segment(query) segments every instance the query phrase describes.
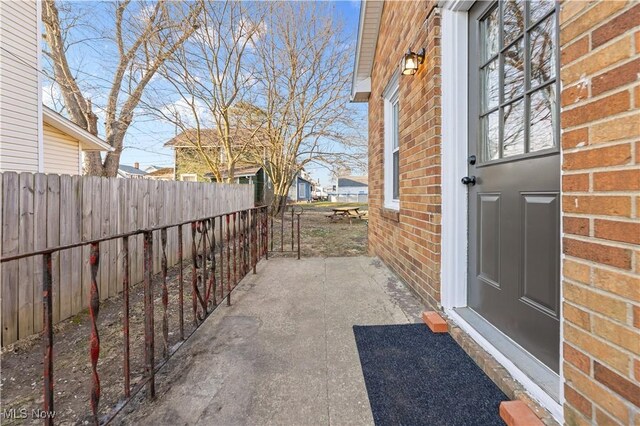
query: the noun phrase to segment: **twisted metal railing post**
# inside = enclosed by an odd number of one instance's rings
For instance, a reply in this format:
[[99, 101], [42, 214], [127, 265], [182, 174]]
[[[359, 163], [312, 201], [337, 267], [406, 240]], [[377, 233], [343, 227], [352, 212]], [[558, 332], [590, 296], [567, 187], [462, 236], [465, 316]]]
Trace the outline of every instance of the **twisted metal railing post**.
[[[198, 292], [200, 296], [201, 306], [203, 311], [202, 315], [202, 319], [206, 316], [207, 312], [207, 291], [206, 287], [208, 282], [208, 270], [207, 266], [208, 252], [207, 237], [208, 239], [208, 221], [206, 219], [200, 222], [200, 232], [201, 236], [200, 241], [202, 246], [201, 269], [201, 278], [200, 282], [202, 287], [202, 293]], [[201, 298], [204, 297], [204, 300]]]
[[258, 261], [257, 256], [258, 252], [257, 241], [257, 221], [256, 210], [251, 210], [251, 238], [252, 244], [251, 242], [252, 248], [252, 270], [253, 274], [257, 273], [256, 269], [257, 261]]
[[100, 256], [99, 243], [92, 243], [90, 247], [90, 256], [89, 260], [90, 264], [91, 280], [89, 308], [89, 313], [91, 325], [90, 344], [90, 355], [92, 375], [92, 385], [90, 402], [93, 414], [94, 422], [98, 425], [98, 409], [100, 397], [100, 379], [97, 370], [97, 366], [100, 350], [100, 344], [99, 335], [97, 327], [97, 318], [99, 314], [99, 294], [97, 281], [97, 277], [99, 266], [99, 260]]
[[155, 397], [155, 378], [154, 345], [154, 311], [153, 300], [154, 302], [152, 281], [153, 273], [153, 238], [152, 231], [144, 231], [144, 246], [143, 250], [144, 266], [144, 301], [145, 323], [145, 374], [148, 379], [147, 386], [148, 395], [151, 399]]
[[123, 246], [123, 328], [124, 349], [123, 358], [124, 386], [125, 397], [130, 397], [130, 326], [129, 322], [130, 310], [130, 280], [129, 237], [125, 236], [122, 240]]
[[220, 304], [224, 299], [224, 247], [223, 218], [224, 217], [220, 216], [219, 225], [220, 247], [219, 252], [220, 250]]
[[215, 216], [209, 220], [211, 220], [211, 227], [212, 233], [210, 241], [211, 268], [211, 274], [209, 290], [207, 292], [207, 302], [209, 299], [209, 292], [211, 292], [213, 305], [217, 307], [216, 290], [217, 279], [216, 274], [216, 249], [215, 251], [216, 244], [216, 240], [215, 231], [216, 233], [215, 224]]
[[237, 212], [234, 212], [233, 215], [233, 287], [237, 286], [238, 282], [237, 267], [237, 251], [239, 251], [239, 247], [237, 248], [238, 244], [237, 239]]
[[162, 330], [163, 332], [163, 358], [168, 358], [169, 354], [169, 349], [168, 336], [169, 332], [168, 315], [168, 297], [169, 299], [167, 284], [167, 257], [166, 253], [167, 237], [167, 228], [161, 228], [161, 240], [162, 256], [161, 260], [162, 280], [162, 294], [163, 316]]
[[244, 215], [244, 211], [239, 212], [238, 225], [237, 246], [238, 244], [238, 272], [240, 277], [244, 277]]
[[230, 214], [226, 214], [225, 218], [226, 220], [226, 238], [227, 260], [227, 306], [231, 306], [231, 269], [230, 264], [231, 260], [230, 241]]
[[196, 233], [197, 223], [192, 221], [191, 225], [192, 243], [192, 275], [191, 279], [192, 283], [192, 299], [193, 321], [194, 326], [197, 326], [197, 294], [196, 296], [197, 288], [197, 267], [197, 256]]
[[180, 340], [183, 341], [184, 339], [184, 308], [183, 291], [184, 287], [183, 282], [183, 232], [182, 225], [178, 225], [178, 246], [179, 268], [179, 326]]
[[[42, 294], [43, 300], [43, 326], [44, 348], [44, 370], [43, 374], [44, 380], [44, 402], [43, 407], [46, 414], [53, 413], [54, 409], [54, 398], [53, 387], [54, 383], [53, 374], [53, 328], [52, 305], [52, 253], [45, 253], [43, 256], [43, 290]], [[46, 415], [44, 421], [45, 425], [53, 425], [53, 419], [51, 415]]]

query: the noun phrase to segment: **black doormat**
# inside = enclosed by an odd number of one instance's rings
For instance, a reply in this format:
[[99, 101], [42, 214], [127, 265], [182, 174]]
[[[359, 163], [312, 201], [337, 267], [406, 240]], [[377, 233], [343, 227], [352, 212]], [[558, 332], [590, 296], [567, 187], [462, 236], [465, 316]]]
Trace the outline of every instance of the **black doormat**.
[[474, 426], [495, 425], [505, 425], [499, 416], [499, 404], [508, 398], [484, 373], [448, 334], [434, 334], [423, 324], [381, 326], [353, 326], [354, 333], [374, 420], [376, 425], [470, 425]]

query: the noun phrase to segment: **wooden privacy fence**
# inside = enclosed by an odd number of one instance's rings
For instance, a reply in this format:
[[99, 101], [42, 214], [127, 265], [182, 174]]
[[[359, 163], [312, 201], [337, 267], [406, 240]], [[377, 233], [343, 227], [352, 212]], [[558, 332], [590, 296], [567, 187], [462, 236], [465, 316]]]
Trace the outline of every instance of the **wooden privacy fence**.
[[[155, 227], [174, 224], [208, 216], [214, 216], [253, 207], [253, 185], [163, 181], [5, 172], [0, 180], [2, 201], [1, 226], [2, 257], [10, 256]], [[34, 257], [3, 263], [0, 278], [0, 303], [2, 327], [2, 347], [42, 330], [42, 291], [43, 275], [41, 265], [36, 265]], [[91, 281], [89, 262], [89, 246], [55, 252], [52, 257], [53, 291], [53, 324], [68, 318], [88, 307]], [[101, 247], [100, 298], [104, 300], [121, 292], [124, 272], [121, 240], [116, 239]], [[131, 259], [131, 285], [143, 281], [143, 235], [137, 235], [129, 242], [129, 255]], [[167, 231], [167, 264], [173, 267], [178, 261], [178, 236], [176, 227]], [[161, 252], [158, 239], [154, 239], [153, 273], [161, 271]], [[183, 246], [190, 247], [192, 236], [187, 231], [183, 235]]]

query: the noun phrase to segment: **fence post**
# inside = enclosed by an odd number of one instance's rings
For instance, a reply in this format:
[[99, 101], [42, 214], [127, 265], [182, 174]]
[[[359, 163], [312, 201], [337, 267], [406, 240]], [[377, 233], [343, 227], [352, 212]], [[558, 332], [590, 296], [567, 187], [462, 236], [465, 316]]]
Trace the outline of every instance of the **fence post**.
[[145, 322], [145, 372], [148, 379], [147, 386], [148, 395], [151, 399], [155, 397], [155, 381], [154, 348], [154, 309], [153, 302], [154, 302], [152, 281], [153, 273], [153, 238], [152, 231], [144, 231], [144, 246], [143, 250], [144, 266], [144, 300]]
[[53, 418], [49, 414], [53, 412], [54, 408], [54, 398], [53, 387], [54, 383], [53, 374], [53, 328], [52, 305], [52, 253], [47, 253], [43, 255], [43, 317], [44, 356], [44, 410], [46, 414], [45, 421], [45, 425], [53, 425]]

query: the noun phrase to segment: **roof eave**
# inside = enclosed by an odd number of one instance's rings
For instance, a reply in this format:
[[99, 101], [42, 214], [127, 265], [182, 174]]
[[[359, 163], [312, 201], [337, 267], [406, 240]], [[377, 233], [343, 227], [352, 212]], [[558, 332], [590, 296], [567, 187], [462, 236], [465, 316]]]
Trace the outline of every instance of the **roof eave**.
[[84, 151], [112, 151], [115, 149], [96, 136], [83, 129], [79, 126], [46, 106], [43, 106], [43, 121], [47, 124], [68, 135], [73, 137], [79, 141], [81, 149]]
[[379, 0], [361, 0], [360, 15], [353, 74], [352, 79], [350, 102], [367, 102], [371, 92], [371, 75], [379, 31], [383, 5], [383, 1]]

